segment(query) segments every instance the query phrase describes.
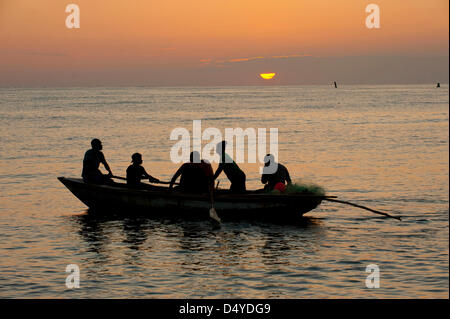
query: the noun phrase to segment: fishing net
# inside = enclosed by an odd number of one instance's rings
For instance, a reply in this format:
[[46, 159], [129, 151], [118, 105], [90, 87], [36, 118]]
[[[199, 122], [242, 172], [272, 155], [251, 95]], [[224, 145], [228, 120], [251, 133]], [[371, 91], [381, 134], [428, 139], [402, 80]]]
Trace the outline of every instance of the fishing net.
[[[306, 193], [320, 196], [324, 196], [325, 194], [325, 189], [322, 187], [314, 183], [308, 181], [302, 180], [298, 180], [293, 183], [288, 185], [286, 185], [286, 190], [282, 193], [287, 194], [296, 194], [301, 193], [305, 194]], [[276, 190], [274, 190], [270, 193], [280, 193], [280, 191]]]

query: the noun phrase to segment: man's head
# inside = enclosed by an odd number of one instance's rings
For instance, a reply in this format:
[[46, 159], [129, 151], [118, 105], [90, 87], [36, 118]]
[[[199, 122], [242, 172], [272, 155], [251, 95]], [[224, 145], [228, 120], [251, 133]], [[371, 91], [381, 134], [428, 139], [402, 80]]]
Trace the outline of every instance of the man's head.
[[200, 156], [199, 152], [195, 151], [194, 151], [190, 153], [190, 162], [193, 163], [198, 163], [202, 162], [200, 160]]
[[267, 168], [270, 164], [275, 162], [274, 156], [271, 154], [267, 154], [264, 158], [264, 164]]
[[134, 153], [132, 156], [132, 163], [139, 165], [142, 164], [143, 160], [142, 159], [142, 155], [139, 153]]
[[275, 156], [271, 154], [267, 154], [264, 158], [264, 166], [262, 169], [262, 173], [265, 174], [275, 174], [278, 168], [278, 164], [275, 160]]
[[100, 140], [96, 138], [94, 138], [91, 142], [92, 149], [97, 150], [102, 150], [102, 144]]

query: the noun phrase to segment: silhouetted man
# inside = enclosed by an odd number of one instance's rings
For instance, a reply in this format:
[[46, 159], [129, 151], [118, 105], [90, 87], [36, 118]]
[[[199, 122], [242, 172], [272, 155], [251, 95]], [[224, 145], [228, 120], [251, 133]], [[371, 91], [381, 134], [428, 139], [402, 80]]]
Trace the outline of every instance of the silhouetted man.
[[[105, 159], [104, 154], [101, 152], [102, 148], [102, 142], [98, 139], [92, 139], [91, 144], [92, 148], [86, 152], [84, 157], [82, 175], [84, 182], [98, 184], [109, 184], [114, 182], [111, 179], [113, 174], [108, 164]], [[102, 174], [99, 168], [101, 162], [104, 167], [110, 174]]]
[[169, 189], [171, 190], [175, 182], [179, 176], [181, 176], [179, 189], [184, 192], [193, 193], [199, 193], [212, 192], [213, 188], [213, 172], [211, 164], [207, 162], [200, 159], [200, 154], [194, 150], [190, 155], [190, 163], [184, 163], [177, 171], [172, 178], [170, 184]]
[[223, 170], [230, 181], [231, 183], [230, 190], [234, 193], [244, 193], [246, 190], [246, 175], [238, 166], [229, 155], [225, 153], [226, 141], [223, 141], [218, 144], [215, 151], [219, 154], [220, 158], [219, 166], [214, 175], [214, 181], [220, 175]]
[[148, 179], [150, 183], [155, 183], [159, 182], [159, 179], [155, 178], [147, 173], [144, 168], [141, 164], [143, 163], [142, 156], [140, 153], [134, 153], [132, 156], [132, 164], [127, 168], [126, 172], [127, 186], [134, 188], [139, 188], [145, 185], [140, 183], [143, 178]]
[[[276, 184], [281, 183], [284, 185], [286, 184], [291, 184], [291, 179], [288, 171], [286, 167], [280, 163], [276, 163], [273, 154], [267, 154], [264, 159], [265, 165], [261, 179], [261, 182], [265, 185], [264, 189], [269, 191], [273, 190]], [[277, 170], [273, 173], [268, 173], [264, 171], [269, 171], [268, 167], [271, 165], [277, 165]]]

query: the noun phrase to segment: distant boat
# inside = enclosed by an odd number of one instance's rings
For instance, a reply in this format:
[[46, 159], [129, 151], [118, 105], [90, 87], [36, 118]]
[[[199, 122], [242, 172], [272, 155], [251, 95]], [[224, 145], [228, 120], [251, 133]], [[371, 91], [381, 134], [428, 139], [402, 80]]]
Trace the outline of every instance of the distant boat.
[[[209, 217], [208, 213], [211, 205], [209, 195], [205, 194], [190, 194], [173, 191], [168, 193], [168, 187], [149, 185], [149, 189], [130, 189], [125, 184], [117, 183], [113, 186], [89, 184], [78, 178], [57, 177], [59, 181], [63, 184], [81, 201], [87, 206], [95, 211], [115, 211], [119, 210], [126, 213], [143, 212], [151, 216], [173, 216], [205, 218]], [[254, 191], [248, 191], [243, 194], [232, 194], [227, 190], [216, 190], [214, 202], [215, 209], [222, 220], [259, 220], [292, 221], [298, 220], [304, 214], [316, 208], [326, 198], [331, 198], [335, 196], [321, 196], [309, 193], [293, 194], [271, 194]]]

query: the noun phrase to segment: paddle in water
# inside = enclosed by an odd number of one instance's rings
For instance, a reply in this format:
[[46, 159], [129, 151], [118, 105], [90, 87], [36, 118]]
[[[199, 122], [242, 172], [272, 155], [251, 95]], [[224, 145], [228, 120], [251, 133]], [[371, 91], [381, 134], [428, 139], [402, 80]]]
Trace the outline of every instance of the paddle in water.
[[370, 211], [374, 213], [388, 217], [399, 220], [401, 221], [401, 217], [397, 216], [393, 216], [387, 213], [382, 212], [372, 209], [368, 207], [352, 203], [351, 202], [334, 199], [327, 197], [326, 197], [322, 199], [324, 200], [340, 203], [352, 206]]
[[221, 221], [221, 220], [219, 216], [218, 216], [214, 206], [214, 184], [210, 185], [209, 192], [210, 197], [211, 207], [209, 211], [209, 215], [212, 220], [214, 220], [220, 227]]
[[303, 194], [308, 193], [313, 194], [317, 196], [322, 197], [322, 200], [326, 200], [329, 201], [348, 205], [359, 208], [364, 209], [377, 214], [396, 219], [401, 221], [401, 217], [393, 216], [387, 213], [378, 211], [365, 206], [360, 205], [345, 201], [332, 198], [336, 198], [336, 196], [325, 196], [325, 190], [320, 186], [313, 183], [307, 183], [300, 181], [296, 183], [292, 184], [288, 184], [285, 191], [289, 194]]
[[218, 216], [216, 211], [214, 207], [211, 207], [209, 211], [209, 213], [210, 217], [218, 223], [220, 224], [221, 222], [221, 220], [219, 216]]

